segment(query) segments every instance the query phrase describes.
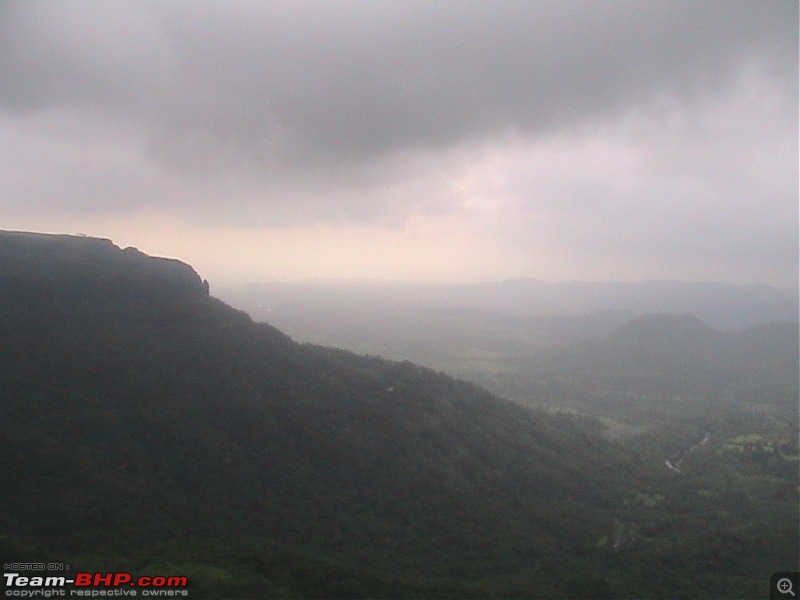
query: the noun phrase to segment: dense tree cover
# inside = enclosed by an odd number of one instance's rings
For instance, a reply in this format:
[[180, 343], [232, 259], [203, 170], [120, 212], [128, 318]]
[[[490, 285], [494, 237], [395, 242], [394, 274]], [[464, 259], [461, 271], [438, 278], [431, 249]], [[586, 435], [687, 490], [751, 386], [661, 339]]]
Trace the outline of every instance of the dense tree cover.
[[[637, 446], [614, 444], [603, 438], [600, 422], [572, 415], [533, 411], [501, 399], [476, 386], [418, 366], [311, 345], [303, 345], [208, 296], [199, 278], [185, 265], [155, 260], [100, 241], [0, 236], [0, 467], [7, 476], [0, 490], [0, 548], [4, 561], [64, 560], [87, 570], [110, 569], [188, 574], [198, 597], [729, 597], [748, 597], [799, 552], [787, 511], [797, 512], [796, 444], [789, 429], [774, 433], [770, 414], [755, 432], [749, 415], [718, 418], [715, 441], [686, 457], [681, 476], [664, 469], [662, 457], [694, 443], [704, 424], [656, 433]], [[764, 443], [750, 443], [755, 433], [764, 433]]]
[[[361, 594], [462, 595], [470, 590], [549, 595], [556, 589], [545, 576], [534, 586], [529, 577], [562, 572], [571, 558], [589, 555], [597, 539], [610, 533], [622, 496], [621, 474], [635, 463], [629, 454], [587, 433], [578, 423], [526, 411], [479, 388], [420, 367], [300, 344], [207, 296], [202, 286], [159, 287], [162, 263], [156, 262], [156, 284], [146, 276], [147, 261], [137, 253], [135, 277], [125, 294], [109, 293], [107, 273], [124, 272], [132, 254], [77, 241], [80, 246], [56, 269], [45, 252], [29, 253], [21, 268], [1, 273], [0, 360], [3, 471], [15, 475], [0, 491], [5, 558], [19, 560], [24, 549], [94, 557], [113, 562], [138, 553], [140, 568], [150, 561], [168, 561], [179, 570], [193, 565], [182, 553], [200, 552], [198, 585], [214, 590], [213, 568], [222, 569], [221, 581], [236, 580], [231, 573], [246, 572], [246, 581], [291, 595]], [[221, 559], [201, 548], [222, 546]], [[63, 258], [60, 238], [52, 255]]]

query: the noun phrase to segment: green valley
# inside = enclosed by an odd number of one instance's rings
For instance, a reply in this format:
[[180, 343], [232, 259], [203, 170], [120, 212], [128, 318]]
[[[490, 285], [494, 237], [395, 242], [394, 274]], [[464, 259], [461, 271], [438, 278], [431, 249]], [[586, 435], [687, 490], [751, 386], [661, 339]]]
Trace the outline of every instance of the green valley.
[[[490, 597], [503, 598], [752, 597], [761, 594], [772, 571], [793, 569], [797, 559], [797, 434], [784, 393], [795, 393], [783, 369], [794, 359], [773, 360], [771, 334], [745, 336], [747, 344], [764, 349], [763, 360], [743, 372], [738, 365], [751, 353], [721, 342], [729, 351], [704, 378], [655, 370], [650, 360], [663, 364], [672, 354], [642, 351], [653, 324], [602, 325], [605, 342], [562, 343], [531, 378], [539, 403], [512, 402], [475, 385], [408, 361], [390, 360], [307, 343], [303, 344], [208, 295], [208, 287], [190, 267], [92, 238], [5, 233], [0, 234], [0, 458], [6, 478], [0, 494], [0, 548], [5, 562], [62, 560], [83, 569], [186, 574], [194, 597]], [[503, 355], [480, 352], [460, 347], [497, 379], [522, 371]], [[716, 337], [685, 318], [675, 346], [682, 348], [687, 335], [704, 351]], [[709, 430], [710, 442], [686, 454], [678, 474], [663, 465], [666, 458], [695, 444]], [[614, 442], [598, 416], [624, 429]], [[627, 369], [627, 351], [644, 359]], [[672, 331], [674, 322], [661, 319], [655, 329]], [[686, 370], [699, 362], [694, 360], [668, 364]], [[771, 394], [756, 406], [758, 389]]]

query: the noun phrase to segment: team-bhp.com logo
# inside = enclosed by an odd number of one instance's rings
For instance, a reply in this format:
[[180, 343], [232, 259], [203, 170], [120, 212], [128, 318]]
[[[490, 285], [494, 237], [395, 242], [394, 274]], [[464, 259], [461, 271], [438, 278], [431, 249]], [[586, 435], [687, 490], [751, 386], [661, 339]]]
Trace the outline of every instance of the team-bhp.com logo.
[[28, 575], [12, 572], [3, 573], [6, 588], [5, 596], [22, 598], [79, 597], [137, 596], [152, 597], [188, 597], [187, 584], [187, 576], [142, 576], [134, 577], [130, 572], [76, 572], [73, 577]]

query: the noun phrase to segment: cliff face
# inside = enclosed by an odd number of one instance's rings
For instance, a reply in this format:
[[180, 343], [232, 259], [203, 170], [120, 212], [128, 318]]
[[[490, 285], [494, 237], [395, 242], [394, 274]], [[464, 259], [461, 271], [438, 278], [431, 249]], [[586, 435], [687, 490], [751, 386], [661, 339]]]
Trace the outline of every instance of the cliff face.
[[109, 240], [76, 236], [0, 231], [0, 294], [22, 294], [29, 301], [46, 300], [57, 301], [58, 297], [93, 299], [99, 301], [113, 297], [137, 298], [202, 297], [209, 295], [207, 286], [190, 266], [177, 260], [151, 257], [133, 248], [120, 249]]

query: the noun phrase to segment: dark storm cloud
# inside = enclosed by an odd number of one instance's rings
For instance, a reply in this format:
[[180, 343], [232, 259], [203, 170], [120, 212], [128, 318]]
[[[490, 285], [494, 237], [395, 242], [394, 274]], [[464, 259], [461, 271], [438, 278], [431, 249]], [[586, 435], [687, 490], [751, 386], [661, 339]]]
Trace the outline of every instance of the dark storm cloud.
[[292, 3], [146, 2], [3, 3], [0, 45], [0, 101], [7, 111], [26, 112], [60, 105], [129, 121], [144, 130], [152, 156], [178, 170], [199, 171], [242, 164], [266, 171], [368, 162], [401, 151], [441, 147], [507, 132], [534, 134], [609, 116], [662, 95], [694, 95], [722, 89], [747, 61], [758, 61], [781, 77], [796, 76], [797, 8], [793, 2], [402, 2]]
[[[326, 275], [306, 248], [317, 247], [334, 273], [362, 277], [367, 252], [375, 276], [425, 277], [504, 274], [558, 277], [683, 277], [796, 283], [798, 232], [798, 3], [789, 1], [433, 1], [263, 2], [173, 1], [0, 1], [0, 212], [18, 228], [53, 227], [111, 235], [109, 229], [138, 238], [195, 240], [223, 273], [237, 266], [223, 261], [208, 240], [248, 241], [251, 273], [263, 268], [259, 255], [282, 256], [286, 274]], [[191, 259], [179, 241], [165, 251]]]

